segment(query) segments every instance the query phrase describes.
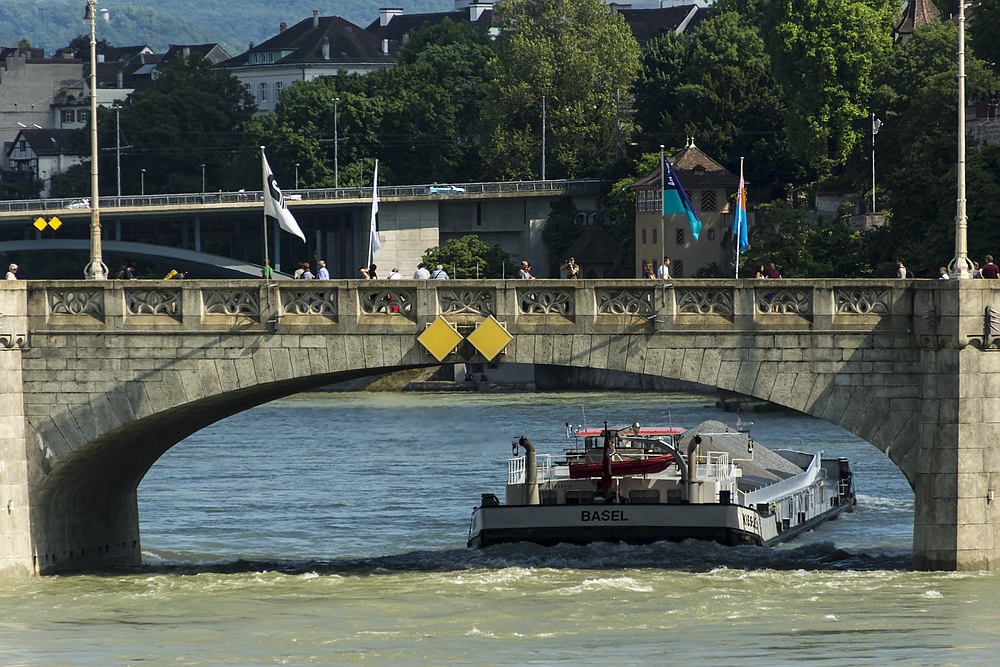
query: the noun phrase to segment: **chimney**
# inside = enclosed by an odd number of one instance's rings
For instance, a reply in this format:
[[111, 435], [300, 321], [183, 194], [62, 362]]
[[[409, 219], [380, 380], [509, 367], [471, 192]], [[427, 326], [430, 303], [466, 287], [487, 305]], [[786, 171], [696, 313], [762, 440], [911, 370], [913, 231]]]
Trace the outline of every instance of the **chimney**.
[[474, 0], [469, 4], [469, 21], [473, 23], [477, 22], [485, 12], [493, 9], [493, 2], [481, 2]]
[[97, 63], [104, 63], [105, 61], [105, 55], [103, 54], [96, 54], [96, 59]]
[[120, 70], [118, 70], [116, 80], [116, 86], [119, 90], [123, 88], [123, 72]]
[[389, 39], [382, 39], [381, 48], [382, 55], [389, 55]]
[[284, 32], [287, 28], [287, 23], [282, 21], [279, 25], [279, 32]]
[[394, 17], [402, 15], [405, 11], [401, 8], [379, 8], [380, 18], [380, 27], [386, 27]]
[[313, 10], [313, 27], [314, 29], [319, 27], [319, 10]]
[[323, 59], [329, 61], [330, 59], [330, 41], [328, 36], [324, 36], [322, 42], [322, 55]]

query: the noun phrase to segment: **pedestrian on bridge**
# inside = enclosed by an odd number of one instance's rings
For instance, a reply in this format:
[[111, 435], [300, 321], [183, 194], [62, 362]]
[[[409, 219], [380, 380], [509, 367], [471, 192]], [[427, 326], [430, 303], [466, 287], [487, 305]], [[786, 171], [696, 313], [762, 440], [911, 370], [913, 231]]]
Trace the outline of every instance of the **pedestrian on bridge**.
[[413, 276], [414, 279], [423, 280], [430, 279], [430, 273], [426, 266], [421, 263], [418, 267]]
[[318, 260], [318, 270], [316, 276], [317, 280], [329, 280], [330, 276], [329, 272], [326, 266], [326, 262], [323, 260]]
[[5, 277], [6, 280], [17, 280], [16, 275], [18, 268], [17, 264], [11, 263]]
[[982, 279], [1000, 279], [1000, 267], [996, 264], [994, 262], [992, 255], [986, 255], [985, 262], [980, 271]]
[[430, 274], [430, 279], [444, 280], [448, 280], [449, 276], [444, 269], [443, 265], [439, 264], [436, 267], [435, 271]]

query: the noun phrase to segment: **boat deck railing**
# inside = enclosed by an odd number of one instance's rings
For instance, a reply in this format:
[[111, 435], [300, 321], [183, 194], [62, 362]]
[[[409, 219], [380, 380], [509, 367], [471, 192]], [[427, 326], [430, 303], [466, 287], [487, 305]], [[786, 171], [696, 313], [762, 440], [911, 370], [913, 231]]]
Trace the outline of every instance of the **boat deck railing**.
[[[526, 456], [521, 456], [509, 459], [508, 464], [508, 485], [521, 484], [525, 483], [526, 479]], [[553, 472], [552, 455], [547, 454], [543, 455], [537, 455], [536, 462], [537, 482], [546, 482], [551, 481], [554, 477]]]

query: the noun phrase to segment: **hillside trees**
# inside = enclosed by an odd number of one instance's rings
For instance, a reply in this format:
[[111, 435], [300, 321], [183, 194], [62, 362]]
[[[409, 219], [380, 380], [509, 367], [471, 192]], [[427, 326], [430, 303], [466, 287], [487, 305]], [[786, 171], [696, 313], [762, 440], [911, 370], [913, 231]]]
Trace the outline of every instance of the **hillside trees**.
[[[206, 61], [191, 57], [187, 62], [179, 60], [166, 68], [152, 87], [131, 99], [120, 111], [122, 143], [127, 146], [122, 158], [122, 188], [124, 193], [138, 193], [140, 189], [140, 170], [145, 168], [145, 189], [147, 193], [172, 192], [199, 192], [202, 185], [201, 163], [205, 163], [206, 189], [237, 189], [243, 185], [233, 175], [233, 163], [243, 142], [242, 133], [255, 111], [255, 102], [232, 74], [210, 69]], [[116, 119], [114, 110], [102, 109], [99, 114], [99, 142], [102, 147], [114, 147], [116, 143]], [[101, 157], [102, 191], [112, 192], [115, 181], [115, 151], [107, 151]]]
[[484, 159], [494, 177], [503, 179], [536, 178], [541, 176], [542, 98], [546, 99], [546, 178], [570, 178], [601, 173], [614, 163], [617, 95], [628, 91], [639, 67], [639, 48], [621, 15], [613, 14], [600, 0], [509, 0], [496, 6], [501, 31], [495, 43], [496, 57], [490, 61], [491, 92], [484, 119]]

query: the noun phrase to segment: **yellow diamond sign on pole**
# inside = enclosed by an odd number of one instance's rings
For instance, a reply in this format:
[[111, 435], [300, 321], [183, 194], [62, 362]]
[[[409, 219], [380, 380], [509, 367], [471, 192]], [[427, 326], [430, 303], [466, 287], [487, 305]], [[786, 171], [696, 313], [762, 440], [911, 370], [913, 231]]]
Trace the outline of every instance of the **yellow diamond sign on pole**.
[[418, 337], [418, 341], [440, 362], [451, 353], [462, 340], [462, 335], [449, 323], [440, 316]]
[[62, 223], [58, 217], [54, 216], [48, 223], [50, 227], [54, 230], [58, 230]]
[[42, 231], [46, 228], [48, 224], [44, 218], [40, 217], [33, 222], [33, 226], [40, 231]]
[[493, 360], [506, 346], [513, 338], [491, 314], [466, 339], [489, 361]]

